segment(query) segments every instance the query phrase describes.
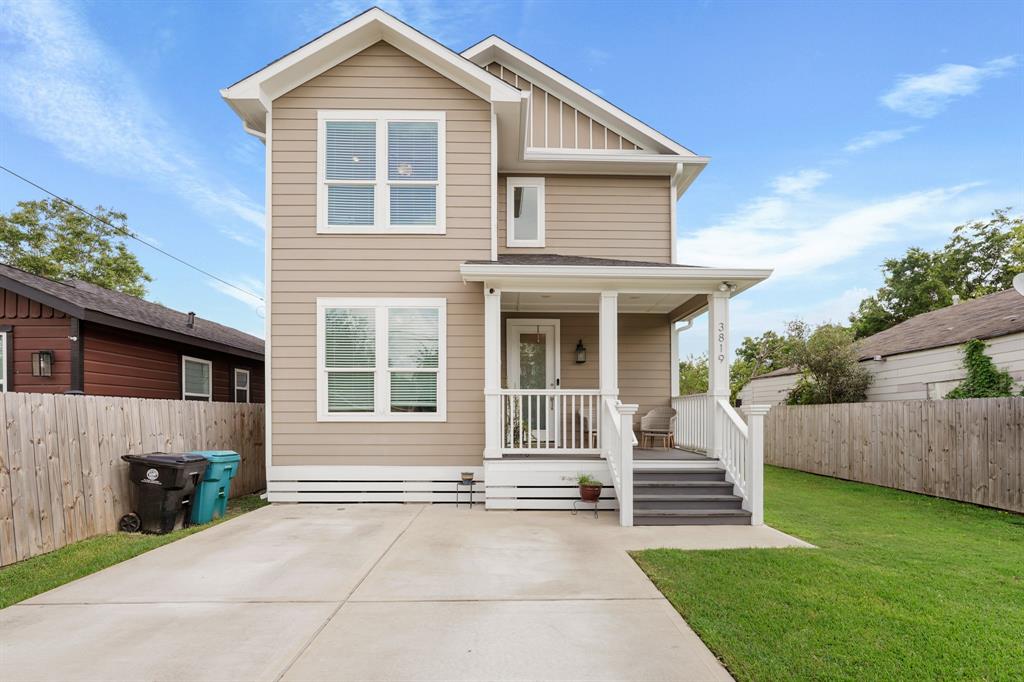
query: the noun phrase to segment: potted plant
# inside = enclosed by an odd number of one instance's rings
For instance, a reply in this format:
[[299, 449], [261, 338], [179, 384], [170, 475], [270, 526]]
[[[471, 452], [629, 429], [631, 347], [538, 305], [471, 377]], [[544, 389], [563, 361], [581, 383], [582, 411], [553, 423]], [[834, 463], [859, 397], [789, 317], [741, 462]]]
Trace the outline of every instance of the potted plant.
[[463, 471], [465, 472], [461, 472], [461, 479], [463, 483], [469, 483], [474, 481], [474, 472], [467, 472]]
[[603, 484], [598, 480], [587, 474], [580, 474], [577, 479], [578, 484], [582, 501], [594, 503], [598, 502]]

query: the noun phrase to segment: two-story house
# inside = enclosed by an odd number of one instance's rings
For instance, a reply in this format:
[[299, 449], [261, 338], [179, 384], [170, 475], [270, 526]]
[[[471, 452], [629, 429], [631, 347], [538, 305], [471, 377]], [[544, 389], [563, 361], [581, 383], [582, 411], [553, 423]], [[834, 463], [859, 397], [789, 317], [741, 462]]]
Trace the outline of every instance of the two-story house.
[[[221, 91], [249, 133], [266, 142], [268, 488], [270, 501], [454, 501], [463, 472], [473, 473], [475, 497], [490, 509], [568, 508], [577, 497], [576, 477], [588, 473], [606, 484], [603, 507], [618, 507], [625, 523], [760, 523], [759, 414], [745, 424], [728, 401], [728, 299], [769, 276], [769, 270], [683, 266], [676, 251], [676, 203], [709, 161], [494, 35], [459, 54], [375, 7]], [[706, 311], [710, 316], [710, 393], [679, 400], [675, 329]], [[675, 447], [635, 448], [643, 414], [673, 407]]]

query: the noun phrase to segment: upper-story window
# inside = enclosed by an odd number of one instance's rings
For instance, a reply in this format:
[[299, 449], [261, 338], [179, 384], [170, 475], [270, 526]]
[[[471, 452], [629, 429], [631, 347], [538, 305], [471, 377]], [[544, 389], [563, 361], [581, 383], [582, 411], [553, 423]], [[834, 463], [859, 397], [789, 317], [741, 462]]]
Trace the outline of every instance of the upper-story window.
[[508, 177], [507, 182], [507, 195], [506, 242], [508, 247], [543, 247], [545, 239], [544, 177]]
[[318, 193], [317, 231], [325, 233], [397, 233], [444, 234], [445, 228], [445, 112], [391, 111], [347, 111], [320, 111], [318, 117]]

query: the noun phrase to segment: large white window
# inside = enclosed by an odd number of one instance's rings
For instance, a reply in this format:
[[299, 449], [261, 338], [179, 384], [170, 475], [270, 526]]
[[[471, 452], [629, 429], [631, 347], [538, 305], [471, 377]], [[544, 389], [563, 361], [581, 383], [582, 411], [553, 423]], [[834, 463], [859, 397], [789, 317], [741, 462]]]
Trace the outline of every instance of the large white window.
[[506, 199], [507, 206], [506, 233], [508, 247], [543, 247], [545, 240], [545, 185], [543, 177], [508, 177]]
[[0, 393], [7, 392], [8, 388], [7, 366], [8, 364], [8, 343], [9, 335], [5, 332], [0, 332]]
[[444, 421], [446, 417], [446, 299], [321, 298], [317, 302], [318, 328], [317, 392], [318, 418], [322, 421]]
[[325, 233], [413, 233], [440, 234], [445, 232], [445, 113], [441, 112], [344, 110], [318, 112], [318, 164], [317, 231]]
[[212, 362], [187, 356], [182, 356], [182, 376], [183, 400], [199, 400], [212, 401]]

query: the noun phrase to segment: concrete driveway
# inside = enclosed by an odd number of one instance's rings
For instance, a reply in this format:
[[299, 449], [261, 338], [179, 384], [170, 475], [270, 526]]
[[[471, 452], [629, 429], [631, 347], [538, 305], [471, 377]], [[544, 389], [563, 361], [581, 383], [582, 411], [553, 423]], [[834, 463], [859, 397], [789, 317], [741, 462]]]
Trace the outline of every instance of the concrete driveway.
[[593, 516], [551, 512], [488, 512], [439, 506], [383, 505], [272, 505], [0, 611], [0, 668], [4, 680], [729, 680], [727, 672], [625, 552], [648, 547], [711, 548], [809, 546], [768, 527], [686, 527], [621, 529], [612, 513]]

